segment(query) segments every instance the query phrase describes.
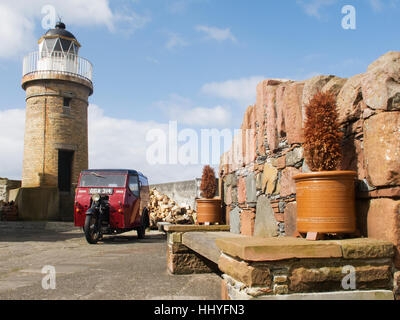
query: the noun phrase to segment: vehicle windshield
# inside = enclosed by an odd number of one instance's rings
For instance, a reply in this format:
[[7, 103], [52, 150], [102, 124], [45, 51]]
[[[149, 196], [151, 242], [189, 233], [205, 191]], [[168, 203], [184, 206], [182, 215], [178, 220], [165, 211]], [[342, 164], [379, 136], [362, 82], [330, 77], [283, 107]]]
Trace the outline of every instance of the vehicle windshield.
[[100, 172], [98, 173], [94, 173], [86, 174], [82, 175], [81, 179], [80, 180], [80, 187], [105, 187], [112, 188], [125, 187], [126, 177], [126, 175], [110, 174], [104, 174]]

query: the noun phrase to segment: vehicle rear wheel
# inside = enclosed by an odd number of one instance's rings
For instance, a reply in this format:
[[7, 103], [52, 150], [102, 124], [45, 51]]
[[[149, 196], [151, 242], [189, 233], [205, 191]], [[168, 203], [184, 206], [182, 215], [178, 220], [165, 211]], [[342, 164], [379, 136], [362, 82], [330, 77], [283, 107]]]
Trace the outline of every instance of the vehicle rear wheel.
[[89, 244], [97, 244], [101, 236], [101, 235], [98, 229], [96, 216], [91, 215], [87, 215], [86, 218], [85, 222], [84, 231], [86, 239]]
[[137, 227], [137, 233], [138, 239], [144, 239], [145, 237], [146, 229], [148, 225], [148, 216], [147, 211], [144, 211], [142, 217], [141, 221], [141, 225], [138, 229]]

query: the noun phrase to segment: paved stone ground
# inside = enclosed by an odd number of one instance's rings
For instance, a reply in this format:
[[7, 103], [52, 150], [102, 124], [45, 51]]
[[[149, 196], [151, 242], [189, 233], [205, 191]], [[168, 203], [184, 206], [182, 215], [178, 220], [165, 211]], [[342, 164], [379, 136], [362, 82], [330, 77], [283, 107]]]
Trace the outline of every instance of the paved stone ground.
[[[16, 229], [8, 230], [3, 226], [0, 230], [0, 299], [111, 299], [154, 299], [185, 300], [196, 299], [203, 300], [220, 298], [220, 277], [214, 274], [175, 276], [168, 273], [166, 269], [166, 236], [162, 233], [153, 231], [143, 240], [138, 240], [135, 232], [112, 237], [107, 237], [97, 245], [88, 245], [80, 228], [67, 231], [28, 229]], [[44, 290], [41, 284], [44, 276], [41, 272], [44, 265], [53, 265], [56, 269], [56, 290]]]

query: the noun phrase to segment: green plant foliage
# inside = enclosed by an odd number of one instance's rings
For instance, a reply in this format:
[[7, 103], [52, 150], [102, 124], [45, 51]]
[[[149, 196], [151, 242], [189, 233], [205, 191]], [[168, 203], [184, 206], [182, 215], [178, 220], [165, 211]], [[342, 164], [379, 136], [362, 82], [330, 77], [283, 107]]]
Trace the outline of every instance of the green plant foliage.
[[342, 134], [340, 130], [335, 96], [329, 92], [324, 93], [319, 91], [314, 96], [306, 107], [305, 140], [304, 146], [306, 162], [312, 171], [332, 171], [338, 168], [342, 155], [341, 144]]
[[205, 198], [210, 199], [214, 198], [215, 195], [217, 190], [217, 185], [214, 168], [212, 168], [208, 165], [206, 165], [203, 169], [203, 171], [200, 189], [202, 193], [201, 192], [201, 196]]

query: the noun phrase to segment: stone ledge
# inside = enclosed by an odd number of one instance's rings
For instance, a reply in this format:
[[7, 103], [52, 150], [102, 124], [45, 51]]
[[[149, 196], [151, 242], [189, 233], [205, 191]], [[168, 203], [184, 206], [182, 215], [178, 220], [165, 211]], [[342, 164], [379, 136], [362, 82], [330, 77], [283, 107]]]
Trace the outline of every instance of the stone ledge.
[[342, 249], [343, 259], [365, 259], [388, 258], [392, 258], [395, 252], [393, 243], [386, 241], [368, 238], [361, 238], [357, 239], [352, 239], [336, 241], [340, 245]]
[[322, 241], [308, 241], [304, 239], [294, 238], [262, 238], [247, 237], [239, 239], [217, 239], [216, 243], [220, 250], [227, 255], [247, 261], [275, 261], [293, 259], [322, 258], [332, 258], [361, 259], [392, 258], [394, 254], [393, 244], [389, 242], [365, 238], [359, 239]]
[[313, 242], [302, 239], [292, 238], [263, 238], [245, 237], [247, 238], [235, 239], [217, 239], [216, 242], [221, 251], [229, 256], [236, 257], [242, 260], [249, 261], [275, 261], [299, 258], [337, 258], [342, 257], [342, 251], [340, 246], [336, 243], [324, 241], [313, 241]]
[[209, 260], [214, 262], [214, 263], [218, 264], [218, 260], [221, 254], [221, 252], [216, 244], [216, 239], [235, 238], [233, 239], [244, 238], [244, 236], [239, 235], [228, 232], [187, 232], [182, 234], [182, 244], [189, 248], [193, 251], [205, 257]]
[[190, 232], [211, 232], [226, 231], [230, 231], [230, 226], [226, 225], [211, 225], [207, 226], [201, 225], [165, 225], [163, 228], [165, 232], [183, 232], [181, 233]]

